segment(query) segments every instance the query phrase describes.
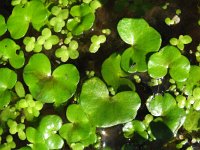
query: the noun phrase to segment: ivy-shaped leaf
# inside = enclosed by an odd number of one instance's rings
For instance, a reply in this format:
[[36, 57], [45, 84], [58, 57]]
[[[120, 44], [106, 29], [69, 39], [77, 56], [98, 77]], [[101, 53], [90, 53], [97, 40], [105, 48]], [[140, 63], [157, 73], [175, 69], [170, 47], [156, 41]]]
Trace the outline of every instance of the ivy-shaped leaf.
[[81, 106], [76, 104], [73, 104], [69, 106], [66, 112], [67, 119], [71, 122], [63, 125], [59, 131], [60, 135], [66, 140], [69, 145], [80, 143], [81, 143], [81, 145], [85, 147], [96, 142], [96, 136], [95, 132], [96, 132], [95, 128], [91, 125], [88, 119]]
[[71, 8], [70, 13], [74, 18], [72, 19], [68, 19], [67, 24], [67, 29], [71, 31], [72, 33], [72, 34], [76, 35], [80, 35], [81, 34], [85, 31], [89, 30], [92, 26], [94, 22], [95, 18], [94, 12], [92, 11], [91, 7], [87, 4], [84, 3], [80, 5], [76, 5]]
[[[13, 40], [7, 38], [0, 41], [0, 63], [4, 63], [3, 64], [9, 60], [10, 65], [15, 68], [17, 69], [22, 67], [23, 66], [25, 61], [24, 54], [22, 50], [20, 50], [20, 46], [16, 44]], [[19, 53], [16, 52], [19, 51]]]
[[33, 149], [35, 149], [39, 147], [37, 146], [41, 147], [42, 150], [56, 149], [60, 149], [63, 147], [64, 143], [63, 139], [57, 134], [55, 133], [61, 128], [62, 124], [62, 120], [59, 116], [55, 115], [48, 115], [43, 118], [42, 119], [39, 124], [38, 128], [36, 129], [32, 127], [28, 127], [26, 130], [26, 134], [27, 138], [28, 141], [33, 144]]
[[179, 82], [183, 82], [184, 81], [188, 78], [190, 69], [190, 63], [188, 59], [185, 56], [181, 55], [181, 54], [177, 48], [172, 46], [166, 46], [159, 51], [160, 52], [155, 53], [152, 55], [151, 56], [148, 63], [148, 72], [152, 78], [160, 78], [164, 77], [167, 73], [169, 67], [169, 73], [174, 80]]
[[13, 71], [7, 68], [0, 68], [0, 109], [1, 109], [9, 104], [12, 98], [12, 94], [10, 90], [14, 87], [17, 80], [17, 74]]
[[0, 36], [1, 36], [7, 31], [7, 27], [4, 16], [0, 15]]
[[26, 33], [29, 27], [29, 23], [31, 22], [34, 29], [39, 30], [45, 23], [45, 21], [48, 17], [48, 11], [47, 9], [42, 2], [37, 0], [33, 0], [33, 1], [28, 2], [24, 5], [16, 5], [13, 10], [11, 15], [9, 17], [7, 22], [7, 26], [12, 38], [17, 39], [19, 39], [23, 37]]
[[125, 85], [129, 86], [134, 92], [135, 90], [135, 85], [130, 80], [125, 77], [129, 75], [128, 74], [122, 70], [120, 65], [121, 59], [121, 55], [115, 53], [113, 54], [103, 62], [101, 71], [103, 78], [106, 82], [108, 85], [113, 87], [116, 92], [117, 90], [120, 86]]
[[172, 131], [175, 135], [178, 130], [183, 124], [185, 120], [186, 113], [185, 113], [184, 109], [179, 108], [177, 105], [175, 100], [173, 96], [168, 93], [165, 93], [163, 97], [161, 94], [157, 94], [156, 96], [152, 96], [147, 100], [146, 105], [150, 113], [154, 116], [161, 117], [161, 121], [168, 126], [168, 128]]
[[139, 19], [123, 18], [123, 19], [119, 21], [117, 28], [119, 34], [122, 40], [131, 46], [130, 48], [126, 49], [122, 55], [121, 66], [126, 72], [132, 73], [137, 71], [141, 72], [145, 72], [147, 69], [146, 59], [146, 55], [151, 52], [154, 52], [159, 50], [161, 43], [161, 37], [159, 33], [153, 28], [149, 26], [147, 22], [143, 19]]
[[65, 102], [70, 98], [72, 97], [76, 90], [78, 82], [79, 82], [79, 73], [75, 66], [71, 64], [65, 64], [58, 67], [51, 74], [51, 65], [49, 60], [47, 56], [43, 54], [34, 54], [30, 59], [28, 63], [25, 67], [24, 69], [23, 76], [25, 82], [28, 86], [30, 91], [34, 98], [43, 102], [48, 103], [54, 103], [54, 101], [56, 105], [60, 105], [61, 103]]
[[112, 97], [109, 96], [109, 93], [105, 83], [98, 78], [96, 77], [95, 77], [88, 80], [83, 84], [82, 89], [80, 96], [80, 103], [84, 111], [88, 116], [92, 123], [98, 127], [108, 127], [123, 123], [130, 121], [135, 117], [140, 106], [140, 98], [136, 92], [130, 91], [121, 92]]

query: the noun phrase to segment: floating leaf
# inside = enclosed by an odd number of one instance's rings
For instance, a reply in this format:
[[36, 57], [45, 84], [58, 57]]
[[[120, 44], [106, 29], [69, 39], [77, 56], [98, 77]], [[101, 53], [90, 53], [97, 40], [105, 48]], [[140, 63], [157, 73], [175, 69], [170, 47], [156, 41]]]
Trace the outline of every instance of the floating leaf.
[[81, 34], [85, 31], [89, 30], [92, 26], [94, 22], [95, 18], [95, 16], [91, 8], [88, 4], [82, 3], [84, 4], [78, 5], [76, 5], [71, 8], [70, 13], [74, 18], [72, 19], [68, 19], [67, 24], [67, 29], [71, 31], [72, 33], [72, 34], [76, 35], [80, 35]]
[[63, 139], [57, 134], [55, 133], [61, 128], [62, 124], [62, 120], [59, 116], [55, 115], [47, 115], [40, 121], [38, 129], [32, 128], [34, 127], [29, 127], [26, 129], [26, 133], [27, 139], [30, 143], [33, 143], [33, 147], [38, 148], [37, 146], [41, 147], [43, 149], [60, 149], [63, 147], [64, 143]]
[[173, 96], [168, 93], [165, 93], [164, 96], [163, 96], [159, 94], [154, 97], [155, 96], [152, 96], [147, 100], [146, 105], [150, 113], [155, 116], [159, 117], [159, 116], [161, 117], [161, 121], [170, 128], [172, 132], [176, 134], [176, 133], [178, 130], [183, 124], [185, 120], [185, 114], [186, 116], [184, 109], [179, 108], [177, 105], [175, 100]]
[[29, 27], [29, 23], [31, 22], [33, 27], [37, 30], [38, 30], [45, 24], [45, 20], [46, 20], [48, 16], [48, 12], [47, 9], [41, 1], [34, 0], [26, 3], [24, 7], [24, 5], [19, 5], [15, 6], [13, 10], [11, 15], [9, 17], [7, 23], [8, 29], [10, 33], [12, 38], [17, 39], [19, 39], [23, 37], [26, 33]]
[[193, 88], [195, 87], [199, 87], [200, 85], [200, 75], [199, 77], [200, 71], [200, 67], [198, 66], [191, 66], [188, 79], [184, 82], [179, 82], [177, 83], [177, 87], [184, 92], [184, 94], [188, 95], [192, 95], [193, 93]]
[[133, 137], [134, 133], [137, 133], [142, 137], [146, 139], [148, 139], [148, 135], [146, 131], [146, 127], [145, 127], [144, 123], [138, 120], [134, 120], [131, 122], [126, 123], [123, 127], [124, 136], [127, 138], [129, 138]]
[[25, 82], [28, 86], [30, 91], [34, 98], [43, 102], [47, 103], [51, 103], [55, 102], [56, 106], [62, 103], [67, 101], [75, 93], [77, 85], [79, 81], [79, 73], [75, 66], [71, 64], [65, 64], [58, 67], [54, 70], [52, 74], [51, 73], [51, 65], [49, 60], [47, 56], [43, 54], [34, 54], [30, 59], [27, 65], [25, 66], [23, 74], [24, 80]]
[[131, 47], [125, 50], [123, 54], [122, 53], [121, 67], [126, 71], [132, 73], [137, 71], [142, 72], [146, 71], [147, 70], [146, 59], [146, 55], [150, 52], [158, 51], [160, 47], [161, 43], [161, 37], [159, 33], [156, 30], [149, 26], [147, 22], [143, 19], [135, 19], [125, 18], [120, 21], [119, 22], [117, 28], [119, 34], [123, 41], [130, 45], [131, 45]]
[[14, 87], [17, 80], [17, 74], [13, 71], [7, 68], [0, 68], [0, 109], [1, 109], [6, 106], [8, 105], [12, 98], [12, 92], [10, 90]]
[[[84, 146], [89, 146], [87, 145], [95, 143], [96, 140], [95, 129], [96, 128], [92, 127], [88, 119], [81, 106], [76, 104], [73, 104], [68, 107], [66, 114], [67, 118], [71, 123], [67, 123], [63, 125], [59, 131], [60, 135], [66, 140], [69, 145], [70, 145], [73, 143], [80, 143]], [[91, 139], [92, 136], [95, 136], [95, 138]]]
[[4, 16], [0, 15], [0, 36], [2, 36], [7, 30], [7, 25], [6, 25]]
[[113, 54], [103, 62], [101, 72], [104, 79], [108, 85], [113, 87], [116, 92], [117, 90], [120, 86], [125, 85], [129, 86], [134, 92], [135, 88], [135, 85], [130, 80], [125, 77], [129, 75], [123, 71], [120, 66], [121, 58], [122, 57], [118, 54], [115, 53]]
[[135, 117], [140, 106], [140, 98], [136, 92], [130, 91], [121, 92], [112, 97], [109, 96], [109, 93], [105, 83], [98, 78], [94, 77], [86, 81], [83, 85], [80, 97], [80, 103], [85, 112], [88, 116], [92, 122], [94, 124], [98, 127], [108, 127], [123, 123], [130, 121]]
[[185, 129], [190, 132], [194, 131], [198, 131], [200, 128], [200, 123], [199, 125], [200, 119], [200, 111], [196, 111], [192, 109], [191, 109], [189, 113], [187, 114], [186, 119], [183, 126], [184, 126]]
[[[22, 67], [24, 65], [25, 57], [24, 59], [24, 54], [22, 50], [19, 50], [20, 49], [20, 46], [16, 44], [13, 40], [7, 38], [0, 41], [0, 57], [2, 62], [0, 63], [3, 63], [8, 60], [9, 60], [10, 65], [15, 68], [17, 69]], [[19, 51], [19, 54], [17, 54], [17, 53], [18, 49]]]
[[152, 78], [160, 78], [164, 77], [167, 73], [169, 67], [169, 73], [174, 80], [179, 82], [183, 82], [184, 81], [188, 78], [190, 69], [190, 63], [188, 59], [180, 53], [178, 49], [172, 46], [166, 46], [163, 48], [158, 52], [151, 55], [151, 56], [148, 63], [148, 72]]

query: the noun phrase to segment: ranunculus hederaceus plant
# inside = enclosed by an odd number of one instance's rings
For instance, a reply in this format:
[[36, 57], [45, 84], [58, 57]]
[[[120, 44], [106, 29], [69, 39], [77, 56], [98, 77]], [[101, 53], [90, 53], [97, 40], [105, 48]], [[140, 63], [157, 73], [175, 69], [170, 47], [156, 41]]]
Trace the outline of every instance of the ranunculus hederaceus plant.
[[[70, 1], [64, 0], [55, 1], [35, 0], [12, 0], [13, 10], [8, 18], [0, 15], [0, 92], [0, 149], [40, 150], [63, 149], [69, 147], [74, 150], [82, 150], [89, 146], [98, 149], [102, 149], [100, 129], [112, 128], [117, 125], [121, 125], [124, 137], [142, 144], [155, 140], [168, 141], [179, 134], [180, 129], [189, 133], [198, 132], [200, 128], [199, 124], [200, 104], [200, 76], [200, 67], [195, 65], [191, 65], [187, 57], [175, 47], [168, 45], [161, 47], [161, 35], [142, 18], [124, 18], [119, 21], [116, 27], [118, 33], [126, 48], [119, 52], [115, 52], [103, 60], [100, 70], [95, 70], [97, 75], [89, 75], [86, 77], [82, 72], [89, 72], [92, 70], [84, 70], [77, 65], [80, 59], [84, 58], [81, 47], [83, 43], [80, 39], [87, 35], [88, 30], [92, 42], [91, 46], [86, 53], [96, 52], [102, 44], [106, 44], [106, 38], [103, 31], [101, 35], [91, 35], [90, 29], [94, 27], [96, 10], [102, 5], [99, 0], [85, 0], [81, 1], [75, 0]], [[140, 93], [141, 84], [153, 91], [155, 87], [151, 87], [148, 83], [152, 80], [169, 81], [170, 87], [165, 89], [161, 92]], [[182, 37], [179, 42], [173, 41], [169, 42], [181, 49], [185, 48], [180, 44], [189, 44], [192, 40], [188, 36]], [[135, 81], [135, 76], [141, 80], [141, 83]], [[143, 117], [139, 116], [144, 111]], [[146, 94], [150, 98], [144, 98]]]

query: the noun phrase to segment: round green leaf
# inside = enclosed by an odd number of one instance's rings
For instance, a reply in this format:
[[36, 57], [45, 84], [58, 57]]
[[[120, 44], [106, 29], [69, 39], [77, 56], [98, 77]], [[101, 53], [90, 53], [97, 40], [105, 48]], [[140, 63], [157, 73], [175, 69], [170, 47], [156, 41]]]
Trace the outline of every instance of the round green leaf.
[[104, 82], [103, 82], [98, 78], [94, 77], [86, 81], [83, 85], [80, 97], [80, 103], [85, 112], [88, 116], [92, 122], [94, 124], [98, 127], [108, 127], [123, 123], [130, 121], [135, 117], [140, 106], [140, 98], [136, 92], [130, 91], [121, 92], [112, 97], [109, 96], [109, 93], [107, 88]]
[[186, 95], [192, 95], [193, 93], [193, 88], [196, 87], [200, 86], [200, 76], [197, 74], [200, 74], [200, 67], [198, 66], [191, 66], [188, 79], [186, 81], [182, 82], [178, 82], [177, 85], [180, 90], [183, 90]]
[[[18, 45], [12, 40], [7, 38], [0, 41], [0, 56], [4, 58], [9, 60], [11, 66], [17, 69], [22, 67], [24, 64], [25, 60], [23, 51], [20, 50], [18, 49], [20, 49], [19, 45]], [[17, 50], [19, 50], [19, 53], [20, 54], [17, 54]]]
[[191, 109], [189, 113], [187, 114], [186, 119], [183, 126], [184, 126], [185, 129], [190, 132], [193, 131], [198, 131], [200, 128], [200, 123], [199, 125], [200, 119], [200, 111], [196, 111], [192, 109]]
[[172, 133], [176, 134], [176, 133], [178, 130], [183, 124], [185, 120], [185, 116], [186, 114], [184, 110], [178, 107], [175, 100], [173, 96], [172, 97], [169, 93], [165, 93], [164, 96], [163, 96], [159, 94], [154, 97], [150, 97], [147, 101], [146, 105], [150, 113], [155, 116], [162, 116], [161, 119], [162, 122], [170, 129]]
[[51, 136], [46, 139], [46, 141], [45, 141], [49, 149], [61, 149], [63, 147], [64, 143], [63, 139], [59, 136], [59, 135], [55, 134]]
[[190, 63], [188, 59], [184, 56], [182, 56], [178, 49], [172, 46], [166, 46], [159, 51], [160, 52], [155, 53], [152, 55], [151, 56], [148, 63], [148, 72], [152, 78], [160, 78], [164, 77], [167, 73], [168, 68], [169, 68], [169, 72], [171, 76], [175, 81], [182, 82], [186, 80], [188, 78], [190, 69]]
[[25, 7], [22, 5], [16, 5], [12, 11], [12, 13], [9, 17], [7, 23], [8, 30], [10, 33], [12, 38], [17, 39], [18, 39], [24, 36], [26, 33], [28, 29], [30, 20], [30, 15], [29, 17], [27, 10], [28, 12], [27, 7]]
[[32, 127], [28, 127], [26, 130], [26, 134], [27, 140], [31, 143], [43, 143], [44, 141], [44, 139], [42, 133], [37, 130], [36, 129]]
[[67, 24], [67, 29], [71, 31], [72, 33], [72, 34], [76, 35], [80, 35], [81, 34], [85, 31], [89, 30], [92, 26], [94, 22], [95, 18], [95, 16], [93, 12], [92, 11], [92, 10], [88, 4], [82, 3], [84, 4], [78, 5], [76, 5], [71, 8], [70, 13], [74, 18], [72, 19], [68, 19]]
[[60, 135], [69, 143], [72, 143], [79, 142], [88, 138], [90, 135], [92, 131], [92, 126], [90, 124], [88, 119], [81, 106], [76, 104], [73, 104], [69, 106], [66, 112], [67, 119], [72, 123], [70, 123], [64, 124], [59, 131]]
[[124, 70], [131, 73], [136, 72], [136, 71], [143, 72], [147, 70], [146, 59], [146, 55], [150, 52], [156, 51], [160, 48], [161, 42], [161, 37], [159, 33], [156, 30], [149, 26], [147, 22], [143, 19], [137, 19], [125, 18], [121, 20], [120, 20], [117, 27], [118, 32], [123, 41], [132, 46], [132, 48], [128, 48], [122, 55], [121, 65]]
[[38, 129], [39, 133], [40, 131], [44, 136], [45, 140], [50, 137], [50, 136], [54, 134], [61, 128], [62, 124], [62, 120], [59, 116], [55, 115], [48, 115], [41, 119]]
[[74, 66], [70, 64], [65, 64], [60, 66], [56, 68], [52, 74], [51, 73], [51, 67], [50, 62], [47, 56], [43, 54], [34, 54], [30, 59], [27, 65], [25, 66], [23, 74], [24, 80], [25, 82], [28, 86], [30, 91], [34, 98], [43, 102], [47, 103], [51, 103], [55, 102], [56, 106], [62, 103], [67, 101], [68, 99], [72, 97], [72, 96], [76, 90], [77, 85], [79, 81], [79, 73], [75, 66]]
[[161, 94], [157, 94], [154, 98], [154, 96], [152, 96], [147, 100], [146, 105], [150, 113], [155, 116], [165, 116], [172, 108], [176, 106], [176, 102], [173, 96], [168, 93], [165, 93], [163, 97]]
[[143, 122], [136, 120], [131, 121], [133, 122], [129, 122], [124, 125], [122, 131], [123, 129], [124, 135], [126, 138], [130, 138], [133, 137], [134, 132], [135, 132], [142, 136], [143, 138], [148, 139], [148, 135], [146, 131], [145, 132], [146, 128]]
[[16, 5], [13, 10], [11, 15], [9, 17], [7, 22], [7, 26], [12, 38], [17, 39], [19, 39], [23, 37], [26, 33], [29, 27], [29, 23], [32, 22], [33, 27], [37, 30], [39, 30], [45, 23], [45, 21], [48, 17], [48, 13], [47, 9], [41, 1], [34, 1], [36, 0], [28, 2], [24, 5]]
[[120, 66], [121, 58], [122, 57], [118, 54], [115, 53], [113, 54], [103, 62], [101, 71], [103, 78], [106, 82], [108, 85], [113, 87], [115, 91], [122, 85], [126, 85], [130, 87], [134, 92], [135, 89], [135, 85], [130, 80], [125, 77], [129, 75], [123, 71]]
[[5, 19], [3, 15], [0, 15], [0, 36], [2, 36], [7, 30], [7, 26], [5, 22]]
[[0, 68], [0, 108], [1, 110], [4, 106], [8, 105], [12, 98], [12, 94], [10, 90], [11, 89], [13, 88], [17, 80], [17, 74], [13, 71], [7, 68]]

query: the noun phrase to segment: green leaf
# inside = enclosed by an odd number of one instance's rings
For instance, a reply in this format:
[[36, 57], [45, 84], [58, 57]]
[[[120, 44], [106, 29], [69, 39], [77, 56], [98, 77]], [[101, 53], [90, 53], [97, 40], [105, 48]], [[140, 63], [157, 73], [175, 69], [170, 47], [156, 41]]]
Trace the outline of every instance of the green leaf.
[[128, 44], [129, 44], [133, 47], [126, 49], [122, 55], [121, 65], [124, 70], [131, 73], [136, 72], [136, 71], [143, 72], [147, 70], [146, 59], [146, 55], [150, 52], [158, 51], [160, 47], [161, 43], [161, 37], [159, 33], [156, 30], [149, 26], [147, 22], [143, 19], [138, 19], [124, 18], [118, 22], [117, 29], [119, 34], [122, 40]]
[[[12, 40], [7, 38], [0, 41], [0, 57], [4, 59], [2, 60], [5, 61], [9, 60], [10, 65], [15, 68], [17, 69], [21, 68], [24, 64], [25, 60], [23, 51], [21, 50], [20, 49], [19, 45], [18, 45]], [[17, 52], [19, 49], [19, 54], [17, 54]]]
[[15, 90], [18, 96], [21, 97], [25, 97], [25, 90], [23, 84], [19, 81], [17, 81], [15, 85]]
[[188, 95], [192, 95], [193, 93], [193, 88], [195, 87], [199, 87], [200, 85], [200, 76], [197, 74], [200, 74], [200, 67], [198, 66], [191, 66], [188, 79], [184, 82], [179, 82], [177, 83], [177, 87], [184, 92], [184, 94]]
[[53, 134], [53, 135], [49, 137], [46, 139], [46, 143], [49, 149], [61, 149], [63, 147], [64, 143], [63, 139], [58, 135], [57, 134]]
[[171, 131], [175, 134], [176, 134], [178, 130], [183, 124], [185, 120], [185, 116], [186, 114], [184, 110], [178, 107], [175, 100], [173, 96], [168, 93], [165, 93], [163, 97], [161, 94], [159, 94], [154, 97], [153, 96], [148, 99], [146, 104], [147, 108], [151, 114], [158, 117], [161, 116], [161, 120], [164, 124], [168, 126]]
[[48, 115], [43, 118], [42, 119], [39, 124], [38, 131], [42, 133], [44, 136], [45, 140], [56, 133], [61, 127], [62, 125], [62, 120], [59, 116], [55, 115]]
[[37, 130], [36, 129], [32, 127], [28, 127], [26, 130], [26, 134], [27, 140], [31, 143], [43, 143], [44, 142], [44, 138], [41, 132], [37, 132], [39, 131]]
[[41, 1], [34, 0], [34, 1], [27, 2], [25, 5], [16, 5], [13, 10], [11, 15], [9, 17], [7, 23], [8, 29], [10, 33], [12, 38], [17, 39], [24, 37], [29, 27], [29, 23], [32, 22], [33, 27], [37, 30], [39, 30], [45, 23], [45, 21], [48, 17], [48, 13], [47, 9]]
[[120, 86], [125, 85], [129, 86], [134, 92], [135, 90], [135, 85], [130, 80], [125, 77], [129, 75], [123, 71], [120, 66], [121, 58], [122, 57], [118, 54], [115, 53], [113, 54], [103, 62], [101, 71], [103, 78], [106, 82], [108, 85], [113, 87], [116, 92], [117, 90]]
[[99, 78], [95, 77], [86, 81], [83, 85], [80, 97], [80, 103], [84, 110], [84, 111], [88, 116], [92, 122], [94, 124], [98, 127], [108, 127], [123, 123], [130, 121], [135, 117], [140, 106], [140, 98], [136, 92], [130, 91], [121, 92], [112, 97], [109, 96], [109, 93], [107, 88], [104, 82], [102, 82]]
[[146, 139], [148, 139], [148, 135], [146, 131], [145, 132], [146, 128], [143, 122], [142, 122], [138, 120], [134, 120], [131, 122], [129, 122], [124, 125], [122, 131], [123, 129], [124, 135], [126, 138], [130, 138], [133, 137], [134, 132], [138, 133], [139, 135]]
[[28, 86], [30, 91], [34, 98], [43, 102], [47, 103], [51, 103], [55, 102], [56, 105], [60, 105], [61, 103], [65, 102], [70, 98], [72, 97], [76, 90], [78, 82], [79, 82], [79, 73], [75, 66], [71, 64], [65, 64], [58, 67], [54, 70], [52, 74], [51, 73], [51, 66], [48, 57], [43, 54], [34, 54], [30, 59], [28, 63], [25, 67], [24, 69], [23, 76], [25, 82]]
[[7, 68], [0, 68], [0, 109], [1, 109], [9, 104], [12, 98], [12, 92], [10, 91], [14, 86], [17, 80], [17, 74], [13, 71]]
[[74, 18], [72, 19], [68, 19], [67, 24], [67, 29], [71, 31], [72, 33], [72, 34], [76, 35], [80, 35], [81, 34], [85, 31], [89, 30], [92, 26], [94, 22], [95, 18], [95, 16], [92, 10], [88, 4], [82, 3], [84, 4], [78, 5], [76, 5], [71, 8], [70, 13]]
[[171, 109], [172, 108], [176, 106], [176, 102], [173, 96], [168, 93], [165, 93], [163, 97], [161, 94], [159, 94], [155, 96], [156, 97], [152, 96], [147, 100], [146, 105], [151, 114], [155, 116], [165, 116]]
[[[88, 119], [81, 106], [76, 104], [73, 104], [69, 106], [66, 112], [67, 119], [72, 123], [70, 123], [64, 124], [59, 131], [60, 135], [66, 140], [69, 145], [72, 143], [81, 142], [84, 140], [85, 140], [91, 136], [93, 131], [93, 128], [90, 123]], [[84, 142], [83, 143], [85, 146]], [[89, 144], [91, 144], [90, 142]]]
[[12, 13], [9, 17], [7, 21], [7, 24], [8, 30], [10, 33], [12, 38], [17, 39], [18, 39], [24, 36], [26, 33], [29, 27], [30, 17], [28, 14], [27, 9], [27, 7], [23, 7], [23, 5], [18, 5], [13, 8]]
[[2, 36], [7, 30], [7, 26], [5, 22], [5, 19], [3, 15], [0, 15], [0, 36]]
[[183, 126], [184, 126], [185, 129], [190, 132], [194, 131], [198, 131], [200, 128], [200, 123], [199, 125], [200, 119], [200, 111], [196, 111], [192, 109], [191, 109], [189, 113], [187, 114], [186, 119]]
[[169, 73], [174, 80], [179, 82], [183, 82], [184, 81], [188, 78], [190, 69], [190, 63], [188, 59], [180, 53], [178, 49], [172, 46], [166, 46], [159, 51], [160, 52], [155, 53], [152, 55], [151, 56], [148, 63], [148, 72], [152, 78], [160, 78], [164, 77], [167, 73], [168, 67], [169, 69]]

